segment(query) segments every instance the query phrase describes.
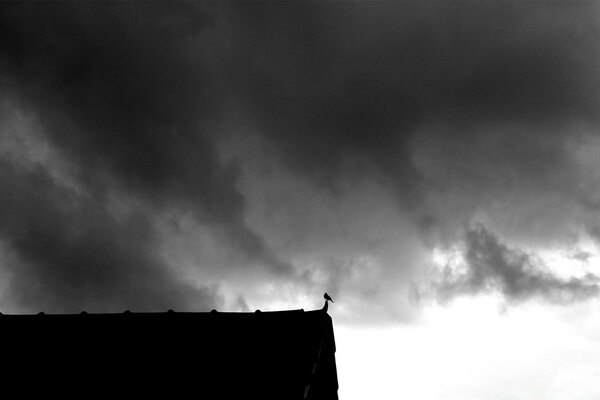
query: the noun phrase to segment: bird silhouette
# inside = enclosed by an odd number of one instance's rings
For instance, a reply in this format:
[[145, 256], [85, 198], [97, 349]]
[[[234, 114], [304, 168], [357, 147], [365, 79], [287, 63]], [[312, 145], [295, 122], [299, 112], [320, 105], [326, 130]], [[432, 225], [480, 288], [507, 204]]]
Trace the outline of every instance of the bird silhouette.
[[333, 304], [334, 302], [330, 296], [326, 293], [324, 295], [324, 299], [327, 301], [331, 301]]

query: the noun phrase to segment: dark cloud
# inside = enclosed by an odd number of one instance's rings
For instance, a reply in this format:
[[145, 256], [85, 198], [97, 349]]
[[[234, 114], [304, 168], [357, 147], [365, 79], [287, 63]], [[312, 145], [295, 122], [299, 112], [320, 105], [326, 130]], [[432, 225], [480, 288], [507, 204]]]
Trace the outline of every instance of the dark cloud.
[[557, 303], [565, 303], [584, 300], [598, 295], [600, 278], [589, 273], [582, 278], [560, 278], [553, 273], [534, 255], [514, 249], [509, 248], [483, 226], [479, 225], [466, 231], [464, 258], [464, 263], [458, 270], [447, 265], [442, 272], [442, 278], [434, 287], [435, 295], [444, 300], [459, 295], [472, 295], [493, 292], [500, 292], [507, 301], [518, 302], [534, 298], [539, 298]]
[[270, 253], [260, 237], [248, 228], [243, 219], [244, 198], [235, 188], [238, 172], [234, 164], [222, 165], [210, 136], [220, 114], [218, 93], [210, 37], [217, 19], [216, 11], [209, 5], [188, 3], [167, 4], [97, 3], [79, 4], [73, 3], [47, 4], [5, 4], [0, 14], [0, 46], [3, 86], [11, 100], [38, 118], [46, 136], [61, 154], [77, 166], [78, 179], [96, 198], [105, 198], [115, 189], [161, 209], [173, 208], [192, 211], [202, 223], [214, 226], [219, 235], [249, 261], [267, 264], [277, 271], [288, 271], [289, 267]]
[[17, 170], [14, 166], [2, 161], [0, 165], [0, 184], [4, 189], [0, 195], [0, 236], [16, 254], [16, 258], [2, 268], [9, 271], [9, 291], [2, 294], [6, 311], [23, 311], [78, 312], [83, 310], [101, 312], [118, 312], [128, 309], [142, 311], [176, 309], [205, 309], [221, 302], [213, 289], [205, 287], [194, 287], [171, 273], [156, 251], [156, 240], [150, 217], [139, 212], [117, 219], [97, 200], [69, 189], [52, 179], [40, 168], [30, 171]]
[[[491, 3], [385, 2], [325, 3], [305, 2], [301, 3], [235, 4], [228, 20], [231, 34], [227, 71], [241, 126], [259, 132], [276, 150], [272, 153], [289, 169], [336, 193], [355, 190], [359, 186], [344, 184], [347, 179], [363, 178], [384, 183], [418, 227], [427, 246], [447, 245], [459, 239], [465, 223], [483, 220], [508, 232], [526, 248], [532, 244], [549, 247], [574, 236], [583, 229], [577, 203], [590, 195], [574, 162], [572, 144], [583, 132], [598, 131], [600, 77], [597, 73], [600, 26], [595, 3]], [[509, 298], [527, 297], [527, 289], [545, 298], [563, 290], [551, 275], [533, 275], [522, 291], [509, 285], [505, 293]], [[565, 284], [564, 293], [579, 293], [575, 281]], [[383, 267], [389, 271], [410, 267], [391, 262]], [[401, 244], [412, 241], [410, 229], [400, 239]], [[344, 268], [332, 275], [350, 273]]]
[[[75, 187], [47, 182], [41, 198], [60, 198], [39, 203], [32, 180], [58, 179], [49, 171], [21, 170], [14, 158], [3, 166], [6, 186], [23, 200], [9, 202], [1, 222], [8, 226], [32, 226], [24, 210], [40, 206], [41, 220], [54, 218], [40, 233], [4, 228], [3, 238], [28, 268], [12, 270], [16, 281], [54, 282], [47, 293], [62, 296], [61, 282], [73, 293], [111, 292], [108, 280], [121, 281], [120, 299], [137, 274], [128, 242], [147, 258], [150, 277], [176, 277], [158, 257], [155, 222], [168, 212], [191, 218], [212, 236], [218, 250], [206, 259], [221, 267], [228, 263], [266, 266], [260, 280], [285, 278], [307, 287], [321, 281], [364, 298], [377, 297], [354, 286], [364, 270], [372, 269], [370, 287], [377, 291], [379, 278], [395, 275], [394, 284], [402, 288], [422, 263], [420, 241], [429, 249], [456, 241], [464, 225], [482, 218], [493, 229], [499, 225], [525, 245], [534, 240], [560, 240], [583, 226], [593, 237], [595, 229], [580, 206], [598, 201], [573, 156], [573, 139], [598, 130], [600, 77], [597, 73], [600, 32], [596, 3], [278, 2], [194, 3], [69, 2], [65, 3], [4, 3], [0, 8], [0, 86], [16, 110], [35, 116], [42, 136], [68, 168]], [[572, 292], [549, 275], [524, 273], [529, 261], [510, 261], [489, 273], [509, 298], [527, 298], [526, 289], [543, 297]], [[124, 266], [122, 280], [106, 257], [99, 268], [77, 277], [76, 267], [57, 256], [56, 264], [41, 250], [51, 246], [64, 256], [111, 248]], [[121, 221], [109, 207], [115, 196], [133, 204], [139, 216]], [[262, 162], [280, 170], [279, 178], [269, 180], [252, 168]], [[90, 229], [82, 237], [72, 231], [77, 219]], [[493, 250], [493, 240], [473, 241], [472, 246]], [[372, 201], [354, 195], [364, 187], [370, 188]], [[485, 287], [473, 278], [458, 289]], [[254, 302], [247, 291], [235, 307]], [[65, 295], [63, 306], [84, 301]], [[234, 149], [230, 157], [223, 157], [224, 142]], [[188, 261], [196, 257], [197, 248], [179, 258]], [[144, 285], [148, 297], [166, 301]], [[397, 249], [415, 249], [406, 260]], [[508, 278], [521, 273], [524, 287]], [[310, 260], [310, 266], [299, 266], [291, 267], [297, 260]], [[220, 246], [235, 254], [219, 258]], [[386, 281], [384, 293], [392, 293], [392, 283]], [[98, 295], [98, 306], [109, 298]], [[342, 276], [356, 270], [356, 278]], [[391, 196], [396, 210], [385, 201]]]
[[398, 191], [399, 198], [410, 205], [422, 198], [422, 173], [413, 161], [412, 144], [423, 125], [438, 124], [454, 147], [469, 142], [472, 128], [479, 128], [476, 135], [486, 135], [491, 126], [498, 124], [524, 126], [538, 130], [575, 119], [598, 121], [598, 89], [600, 81], [595, 71], [599, 29], [594, 13], [595, 5], [458, 3], [309, 3], [287, 4], [236, 4], [232, 25], [237, 28], [230, 68], [238, 99], [247, 109], [247, 123], [255, 124], [278, 145], [288, 166], [335, 186], [343, 158], [358, 157], [369, 159]]
[[[18, 111], [33, 115], [39, 122], [44, 137], [56, 152], [72, 166], [72, 174], [87, 197], [79, 197], [72, 210], [67, 202], [39, 201], [34, 188], [5, 172], [4, 191], [15, 191], [23, 198], [7, 205], [2, 223], [17, 226], [21, 217], [24, 231], [3, 228], [3, 237], [29, 265], [29, 273], [14, 268], [16, 294], [21, 292], [26, 282], [38, 282], [44, 288], [35, 300], [59, 309], [74, 305], [104, 308], [123, 303], [147, 309], [171, 302], [159, 287], [166, 278], [164, 291], [179, 290], [168, 282], [169, 273], [153, 254], [152, 218], [146, 215], [140, 223], [119, 224], [108, 215], [106, 209], [115, 193], [135, 203], [153, 206], [156, 214], [166, 209], [179, 210], [213, 229], [215, 235], [247, 262], [266, 265], [277, 273], [289, 272], [289, 266], [268, 251], [262, 238], [249, 229], [244, 220], [244, 199], [235, 187], [239, 172], [234, 164], [222, 164], [211, 137], [221, 115], [217, 74], [211, 36], [218, 19], [218, 11], [210, 4], [184, 3], [103, 3], [3, 4], [0, 13], [0, 72], [4, 94]], [[186, 307], [196, 296], [182, 285], [180, 293], [171, 293], [174, 304]], [[40, 221], [51, 220], [27, 231], [31, 224], [26, 210], [40, 208]], [[69, 200], [74, 195], [46, 185], [42, 197], [62, 196]], [[73, 232], [73, 225], [90, 226], [80, 235]], [[31, 299], [22, 303], [34, 307], [35, 302]], [[88, 293], [91, 301], [78, 297]], [[138, 268], [148, 262], [148, 267]]]
[[269, 254], [260, 238], [248, 229], [243, 222], [243, 197], [234, 189], [237, 173], [235, 165], [221, 165], [209, 135], [220, 114], [218, 94], [209, 39], [217, 15], [208, 7], [192, 3], [164, 4], [93, 3], [80, 5], [70, 4], [7, 6], [2, 15], [4, 69], [14, 94], [24, 105], [38, 113], [48, 135], [66, 156], [76, 161], [81, 167], [82, 178], [102, 192], [106, 174], [125, 190], [161, 205], [190, 207], [202, 221], [218, 225], [237, 248], [248, 256], [284, 269], [284, 265]]

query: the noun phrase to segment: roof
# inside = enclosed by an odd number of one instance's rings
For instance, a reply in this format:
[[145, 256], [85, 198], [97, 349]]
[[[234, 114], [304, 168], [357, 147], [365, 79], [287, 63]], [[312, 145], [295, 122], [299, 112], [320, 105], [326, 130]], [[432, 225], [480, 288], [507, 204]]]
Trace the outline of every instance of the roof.
[[4, 349], [2, 356], [4, 365], [12, 365], [11, 373], [14, 379], [25, 377], [32, 381], [43, 382], [44, 393], [53, 388], [60, 388], [61, 394], [76, 386], [113, 396], [116, 391], [140, 398], [159, 395], [171, 398], [188, 397], [191, 392], [200, 395], [211, 394], [219, 398], [336, 399], [338, 386], [335, 359], [335, 343], [331, 317], [323, 310], [306, 311], [298, 310], [273, 312], [231, 313], [213, 311], [208, 313], [136, 313], [126, 312], [118, 314], [0, 315], [0, 342]]

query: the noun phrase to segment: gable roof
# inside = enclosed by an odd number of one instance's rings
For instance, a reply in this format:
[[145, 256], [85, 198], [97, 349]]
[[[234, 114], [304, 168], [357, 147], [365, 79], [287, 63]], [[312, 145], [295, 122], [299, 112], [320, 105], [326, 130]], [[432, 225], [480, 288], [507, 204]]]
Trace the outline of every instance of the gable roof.
[[74, 382], [83, 387], [101, 392], [127, 394], [140, 398], [157, 395], [170, 398], [189, 397], [189, 393], [197, 393], [201, 398], [207, 395], [211, 398], [308, 399], [337, 399], [338, 382], [335, 361], [335, 343], [331, 317], [323, 310], [306, 311], [293, 310], [277, 312], [227, 313], [213, 311], [208, 313], [150, 313], [39, 315], [0, 315], [0, 345], [5, 348], [2, 355], [4, 365], [11, 365], [15, 380], [25, 375], [33, 381], [44, 382], [45, 391], [61, 382], [60, 389], [64, 391], [72, 387]]

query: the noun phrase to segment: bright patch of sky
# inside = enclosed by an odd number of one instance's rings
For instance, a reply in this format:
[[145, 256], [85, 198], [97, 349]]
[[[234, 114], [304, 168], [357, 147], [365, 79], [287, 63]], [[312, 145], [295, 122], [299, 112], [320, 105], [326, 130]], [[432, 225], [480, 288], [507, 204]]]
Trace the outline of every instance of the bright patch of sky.
[[600, 318], [600, 303], [596, 300], [570, 307], [566, 307], [532, 304], [506, 309], [499, 298], [492, 296], [481, 296], [476, 298], [462, 298], [447, 306], [431, 305], [423, 309], [421, 319], [417, 324], [380, 328], [363, 328], [336, 325], [337, 360], [340, 385], [340, 399], [349, 400], [370, 398], [377, 399], [446, 400], [525, 400], [534, 399], [557, 400], [595, 400], [600, 398]]

